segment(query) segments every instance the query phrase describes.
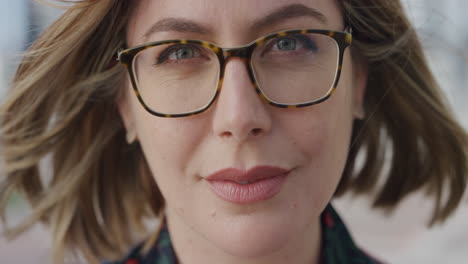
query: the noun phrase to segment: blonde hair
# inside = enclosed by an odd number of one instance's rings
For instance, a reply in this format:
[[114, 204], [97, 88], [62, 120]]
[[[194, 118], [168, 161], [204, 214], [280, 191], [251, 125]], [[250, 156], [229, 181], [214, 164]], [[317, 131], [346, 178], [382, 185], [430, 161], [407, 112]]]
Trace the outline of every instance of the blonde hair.
[[[158, 217], [164, 205], [164, 201], [153, 179], [138, 143], [127, 145], [125, 138], [125, 130], [118, 113], [116, 102], [121, 94], [125, 73], [123, 67], [114, 63], [116, 50], [124, 45], [126, 27], [131, 9], [131, 1], [118, 0], [88, 0], [74, 3], [63, 16], [47, 29], [27, 52], [15, 75], [8, 97], [1, 107], [0, 137], [4, 171], [0, 185], [0, 211], [4, 223], [7, 201], [14, 192], [22, 192], [32, 205], [32, 214], [21, 224], [7, 230], [12, 238], [39, 221], [47, 224], [52, 230], [54, 263], [62, 263], [67, 250], [78, 252], [90, 262], [95, 263], [102, 259], [120, 258], [145, 230], [144, 219]], [[393, 208], [410, 193], [424, 188], [435, 201], [432, 223], [446, 219], [458, 205], [466, 187], [468, 164], [468, 142], [466, 132], [453, 118], [429, 69], [419, 42], [398, 1], [390, 0], [341, 0], [346, 21], [353, 29], [354, 41], [352, 47], [353, 57], [368, 68], [369, 77], [365, 99], [366, 120], [355, 122], [347, 165], [335, 195], [340, 195], [350, 190], [359, 193], [376, 192], [375, 207]], [[45, 180], [39, 164], [46, 157], [50, 157], [51, 179]], [[383, 170], [386, 157], [391, 159], [389, 171]], [[387, 179], [383, 185], [376, 185], [380, 177]], [[359, 157], [363, 157], [363, 166], [355, 165]]]

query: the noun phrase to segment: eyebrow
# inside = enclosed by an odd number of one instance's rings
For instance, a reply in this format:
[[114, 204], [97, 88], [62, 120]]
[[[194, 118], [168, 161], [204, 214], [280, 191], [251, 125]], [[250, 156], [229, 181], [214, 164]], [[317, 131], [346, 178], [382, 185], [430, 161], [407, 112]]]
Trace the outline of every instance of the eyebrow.
[[[278, 8], [266, 16], [258, 20], [254, 21], [252, 28], [252, 32], [257, 32], [278, 23], [288, 19], [300, 17], [313, 17], [323, 24], [328, 24], [327, 17], [316, 9], [300, 4], [291, 4]], [[156, 22], [147, 30], [143, 36], [146, 41], [150, 35], [159, 32], [167, 32], [172, 31], [186, 33], [195, 33], [205, 35], [211, 34], [212, 30], [191, 20], [183, 18], [165, 18]]]
[[144, 35], [144, 38], [147, 39], [151, 35], [158, 32], [166, 32], [170, 31], [195, 33], [202, 34], [207, 34], [211, 33], [211, 30], [197, 23], [187, 19], [183, 18], [165, 18], [160, 20], [155, 23], [148, 29]]
[[288, 19], [300, 17], [312, 17], [316, 19], [323, 24], [326, 25], [328, 21], [325, 15], [320, 12], [316, 9], [306, 6], [302, 4], [291, 4], [277, 9], [265, 17], [260, 19], [255, 22], [252, 27], [254, 32], [262, 30], [269, 26], [273, 25]]

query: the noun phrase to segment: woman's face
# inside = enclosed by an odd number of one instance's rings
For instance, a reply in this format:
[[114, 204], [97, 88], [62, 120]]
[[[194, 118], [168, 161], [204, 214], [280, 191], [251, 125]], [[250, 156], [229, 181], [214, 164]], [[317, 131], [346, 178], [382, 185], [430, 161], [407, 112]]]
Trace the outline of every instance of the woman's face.
[[[320, 214], [332, 197], [341, 176], [347, 156], [354, 114], [361, 106], [365, 74], [360, 74], [353, 65], [349, 51], [345, 53], [340, 82], [334, 94], [325, 102], [309, 107], [293, 109], [278, 108], [267, 104], [257, 95], [251, 82], [245, 65], [241, 59], [233, 58], [228, 61], [220, 94], [213, 105], [203, 113], [194, 116], [179, 118], [162, 118], [149, 114], [136, 99], [128, 80], [126, 96], [119, 102], [120, 111], [128, 132], [136, 134], [154, 177], [166, 201], [166, 214], [172, 234], [184, 229], [184, 238], [191, 241], [202, 241], [234, 255], [253, 256], [280, 249], [297, 237], [318, 226]], [[342, 31], [344, 27], [342, 16], [335, 0], [192, 0], [140, 0], [132, 14], [128, 29], [127, 41], [130, 47], [148, 42], [169, 39], [199, 39], [211, 42], [223, 47], [237, 47], [270, 33], [282, 30], [301, 28], [315, 28]], [[147, 31], [157, 22], [168, 17], [189, 23], [182, 26], [170, 24], [148, 35]], [[250, 177], [268, 177], [261, 183], [247, 183]], [[325, 20], [305, 11], [305, 6], [324, 15]], [[232, 179], [237, 179], [243, 183], [233, 183]], [[272, 20], [261, 24], [267, 18]]]

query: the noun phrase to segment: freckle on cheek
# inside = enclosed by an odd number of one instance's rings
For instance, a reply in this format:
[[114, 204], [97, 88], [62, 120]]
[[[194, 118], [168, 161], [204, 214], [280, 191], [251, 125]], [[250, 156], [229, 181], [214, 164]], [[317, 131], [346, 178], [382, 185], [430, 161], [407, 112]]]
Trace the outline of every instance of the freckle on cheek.
[[292, 204], [291, 204], [290, 208], [293, 209], [297, 209], [297, 203], [296, 202]]

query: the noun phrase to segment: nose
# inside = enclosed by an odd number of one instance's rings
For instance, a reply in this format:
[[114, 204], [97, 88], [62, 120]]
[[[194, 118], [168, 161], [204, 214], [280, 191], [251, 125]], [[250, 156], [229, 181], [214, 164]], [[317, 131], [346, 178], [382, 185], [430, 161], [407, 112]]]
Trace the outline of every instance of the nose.
[[270, 132], [272, 123], [271, 114], [269, 110], [270, 106], [263, 102], [256, 92], [248, 73], [248, 71], [244, 61], [237, 57], [229, 59], [225, 66], [222, 87], [216, 103], [214, 106], [213, 128], [214, 134], [223, 139], [233, 139], [240, 142], [245, 141], [249, 139], [261, 137]]

